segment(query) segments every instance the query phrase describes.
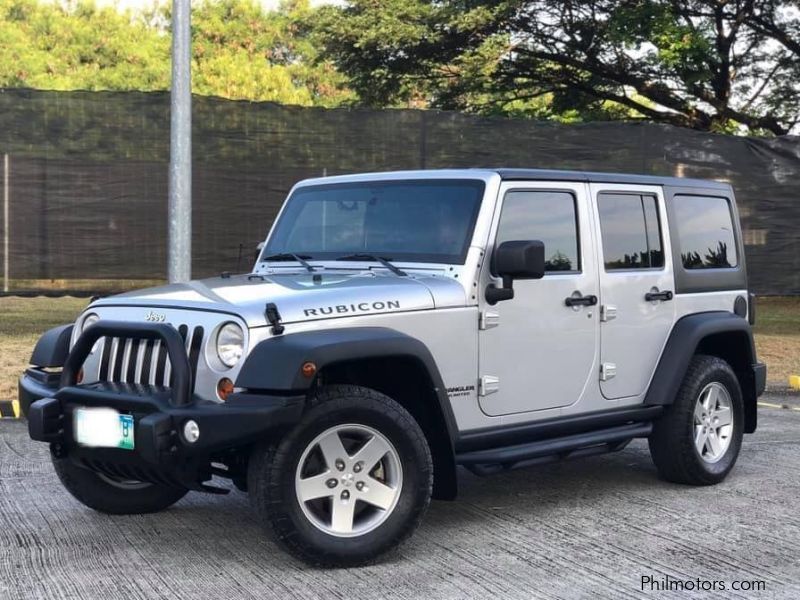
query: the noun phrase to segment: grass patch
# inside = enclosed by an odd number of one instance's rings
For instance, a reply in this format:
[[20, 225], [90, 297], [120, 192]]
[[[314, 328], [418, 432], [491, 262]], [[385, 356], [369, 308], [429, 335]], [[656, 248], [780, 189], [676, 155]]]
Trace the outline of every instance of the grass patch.
[[[59, 298], [36, 297], [32, 298], [0, 297], [0, 401], [17, 397], [17, 379], [26, 367], [35, 343], [43, 332], [58, 325], [72, 322], [88, 303], [86, 298], [63, 297]], [[785, 385], [790, 374], [800, 374], [800, 297], [759, 298], [755, 338], [759, 359], [767, 363], [770, 382]]]
[[82, 309], [88, 304], [89, 299], [68, 297], [56, 298], [37, 297], [33, 298], [7, 297], [0, 297], [0, 400], [17, 399], [17, 380], [26, 367], [35, 343], [43, 332], [58, 325], [73, 322]]

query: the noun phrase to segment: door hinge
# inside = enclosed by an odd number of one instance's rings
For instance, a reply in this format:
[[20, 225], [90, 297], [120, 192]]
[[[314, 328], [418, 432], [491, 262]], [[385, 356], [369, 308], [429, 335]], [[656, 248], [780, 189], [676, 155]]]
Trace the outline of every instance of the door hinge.
[[601, 306], [601, 313], [600, 320], [603, 322], [607, 322], [612, 320], [617, 317], [617, 307], [613, 305], [605, 305], [605, 304]]
[[607, 381], [615, 377], [617, 371], [617, 367], [615, 363], [602, 363], [600, 369], [600, 381]]
[[495, 376], [481, 376], [479, 380], [478, 390], [479, 396], [487, 396], [498, 391], [499, 391], [499, 378]]
[[489, 310], [485, 310], [480, 312], [479, 317], [479, 330], [485, 330], [490, 329], [498, 326], [500, 317], [499, 313], [494, 311]]

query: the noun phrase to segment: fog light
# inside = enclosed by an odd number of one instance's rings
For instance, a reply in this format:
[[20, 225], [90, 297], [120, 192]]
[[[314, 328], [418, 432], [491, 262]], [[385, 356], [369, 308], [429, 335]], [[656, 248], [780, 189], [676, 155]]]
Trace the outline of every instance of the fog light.
[[193, 420], [189, 420], [184, 424], [183, 431], [183, 435], [186, 441], [190, 443], [195, 443], [199, 439], [200, 435], [199, 425]]
[[228, 378], [223, 378], [218, 381], [217, 387], [217, 393], [219, 398], [223, 401], [227, 401], [229, 396], [234, 390], [234, 386], [232, 381]]

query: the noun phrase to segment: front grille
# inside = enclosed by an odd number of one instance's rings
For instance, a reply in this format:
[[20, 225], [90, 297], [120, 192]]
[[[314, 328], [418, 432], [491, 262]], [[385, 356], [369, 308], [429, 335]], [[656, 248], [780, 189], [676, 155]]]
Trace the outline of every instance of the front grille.
[[[102, 343], [102, 352], [98, 376], [99, 381], [126, 383], [138, 383], [171, 387], [173, 381], [171, 366], [166, 347], [159, 340], [118, 337], [105, 337]], [[189, 360], [193, 383], [196, 379], [197, 367], [202, 347], [204, 332], [203, 327], [198, 326], [191, 330], [191, 336], [187, 325], [179, 325], [178, 330], [184, 342]]]

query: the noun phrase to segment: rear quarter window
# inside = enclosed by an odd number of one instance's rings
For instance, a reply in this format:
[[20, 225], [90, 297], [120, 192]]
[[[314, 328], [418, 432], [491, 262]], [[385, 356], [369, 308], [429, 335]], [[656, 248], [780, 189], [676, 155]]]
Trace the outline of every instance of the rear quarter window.
[[681, 261], [684, 268], [688, 270], [733, 268], [738, 266], [739, 261], [735, 239], [733, 218], [730, 202], [727, 198], [701, 195], [677, 195], [672, 199], [673, 211], [676, 222]]

